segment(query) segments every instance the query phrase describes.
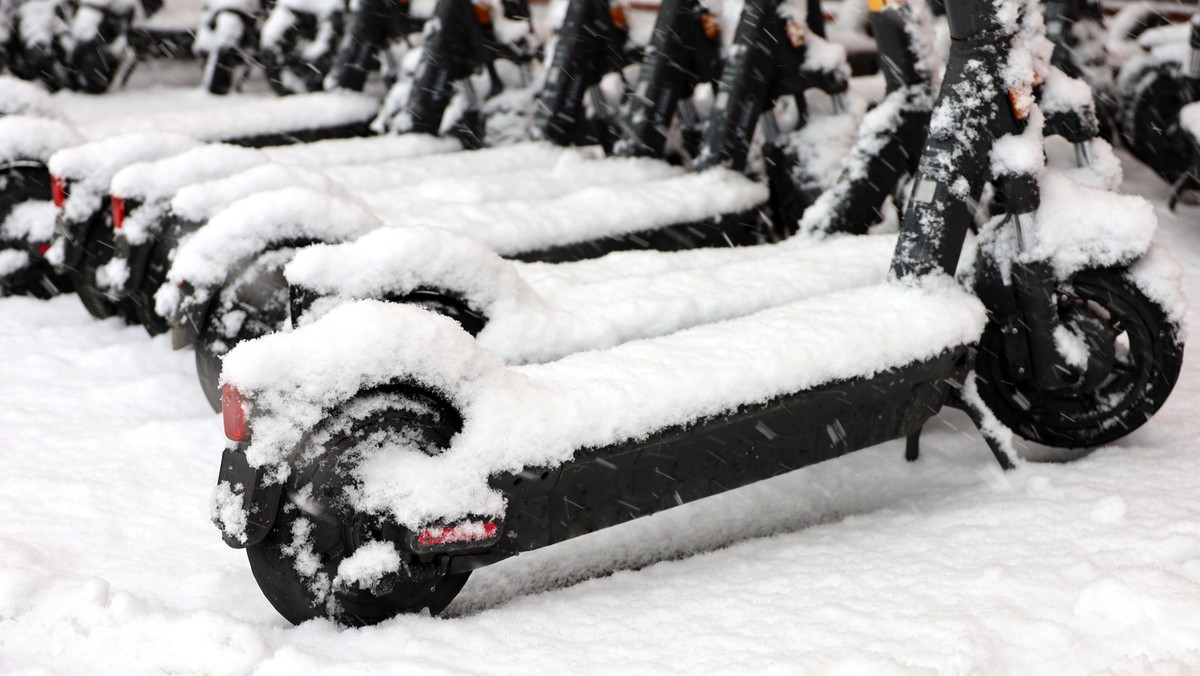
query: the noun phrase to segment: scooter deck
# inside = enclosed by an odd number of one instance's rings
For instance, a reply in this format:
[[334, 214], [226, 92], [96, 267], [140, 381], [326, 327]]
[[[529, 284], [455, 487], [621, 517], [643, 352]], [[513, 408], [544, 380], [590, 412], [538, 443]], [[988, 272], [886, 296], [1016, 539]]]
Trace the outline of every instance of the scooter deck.
[[897, 238], [889, 235], [838, 238], [819, 242], [791, 241], [775, 245], [719, 249], [720, 256], [702, 256], [694, 268], [681, 268], [666, 255], [647, 256], [667, 263], [660, 273], [625, 277], [620, 259], [611, 266], [610, 277], [579, 284], [543, 277], [527, 280], [520, 273], [527, 265], [505, 261], [470, 240], [429, 229], [378, 229], [353, 243], [304, 249], [285, 270], [292, 288], [293, 323], [310, 323], [336, 306], [359, 298], [400, 299], [428, 290], [463, 305], [485, 322], [476, 340], [506, 363], [542, 363], [584, 350], [605, 348], [635, 339], [664, 335], [689, 326], [751, 314], [760, 310], [832, 292], [883, 283]]
[[694, 423], [658, 432], [648, 439], [583, 450], [569, 462], [549, 472], [538, 467], [493, 477], [488, 483], [507, 497], [503, 528], [508, 535], [496, 549], [484, 555], [453, 558], [448, 572], [464, 572], [508, 555], [539, 548], [763, 480], [916, 432], [944, 405], [952, 390], [968, 372], [968, 348], [959, 345], [931, 358], [873, 375], [835, 382]]
[[255, 147], [264, 147], [350, 136], [367, 136], [371, 134], [369, 126], [379, 107], [376, 97], [350, 92], [319, 92], [282, 98], [267, 98], [211, 107], [197, 111], [175, 111], [125, 116], [83, 124], [82, 131], [90, 138], [103, 138], [119, 134], [152, 131], [173, 131], [208, 141], [223, 141]]
[[[416, 460], [409, 449], [382, 450], [363, 460], [356, 472], [361, 510], [386, 513], [411, 531], [474, 516], [541, 520], [540, 526], [504, 527], [527, 549], [574, 535], [565, 498], [580, 504], [596, 504], [594, 478], [581, 476], [624, 465], [638, 476], [660, 470], [669, 477], [630, 479], [613, 485], [645, 485], [650, 493], [632, 492], [632, 507], [610, 507], [584, 530], [645, 514], [911, 432], [939, 409], [987, 321], [981, 303], [945, 279], [927, 289], [887, 284], [834, 293], [665, 336], [578, 354], [547, 364], [505, 368], [449, 321], [414, 308], [367, 301], [342, 306], [311, 325], [240, 345], [225, 357], [225, 379], [255, 403], [249, 440], [239, 447], [265, 471], [291, 456], [306, 424], [290, 417], [343, 405], [323, 399], [357, 381], [359, 392], [397, 381], [432, 387], [460, 408], [464, 428], [438, 456]], [[560, 497], [510, 512], [502, 498], [527, 500], [552, 495], [561, 483]], [[371, 345], [371, 350], [328, 351], [335, 339], [347, 345]], [[315, 345], [326, 346], [318, 364], [311, 356]], [[432, 344], [439, 350], [438, 360], [428, 358]]]
[[768, 188], [737, 173], [718, 168], [699, 173], [660, 177], [622, 184], [585, 187], [542, 200], [511, 199], [475, 204], [448, 204], [435, 209], [400, 209], [379, 199], [373, 205], [388, 226], [432, 225], [476, 239], [503, 256], [529, 261], [558, 261], [592, 257], [615, 250], [640, 248], [674, 250], [704, 245], [719, 246], [754, 243], [762, 239], [754, 215], [768, 199]]

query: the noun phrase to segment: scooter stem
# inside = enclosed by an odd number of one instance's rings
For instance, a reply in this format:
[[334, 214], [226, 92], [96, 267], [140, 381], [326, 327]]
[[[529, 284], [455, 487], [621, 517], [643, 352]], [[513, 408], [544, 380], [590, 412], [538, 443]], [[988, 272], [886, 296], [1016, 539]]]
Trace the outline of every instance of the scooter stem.
[[890, 274], [894, 279], [921, 276], [940, 271], [953, 276], [966, 234], [974, 219], [976, 206], [989, 173], [989, 157], [995, 138], [1017, 128], [1007, 91], [999, 86], [1013, 38], [1012, 29], [1000, 23], [992, 0], [947, 0], [946, 8], [952, 40], [946, 73], [931, 121], [928, 137], [918, 167], [914, 188], [903, 219]]

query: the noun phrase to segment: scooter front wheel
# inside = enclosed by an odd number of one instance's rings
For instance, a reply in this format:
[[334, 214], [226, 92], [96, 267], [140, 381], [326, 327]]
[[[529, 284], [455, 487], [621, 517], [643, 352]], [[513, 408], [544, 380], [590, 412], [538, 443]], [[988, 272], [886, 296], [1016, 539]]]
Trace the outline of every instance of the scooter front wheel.
[[1113, 356], [1108, 374], [1086, 386], [1041, 390], [1008, 359], [1000, 327], [990, 323], [985, 331], [976, 364], [981, 396], [1000, 421], [1026, 440], [1052, 447], [1072, 449], [1100, 446], [1118, 440], [1144, 424], [1165, 402], [1179, 375], [1184, 351], [1177, 325], [1169, 319], [1164, 309], [1125, 278], [1122, 269], [1083, 271], [1072, 280], [1074, 301], [1062, 311], [1064, 325], [1074, 322], [1092, 322], [1104, 328], [1097, 334], [1112, 338]]
[[1171, 184], [1190, 168], [1190, 152], [1191, 142], [1179, 122], [1180, 111], [1191, 102], [1188, 91], [1178, 67], [1171, 64], [1155, 64], [1138, 78], [1140, 86], [1123, 102], [1122, 141], [1133, 154]]
[[[304, 446], [332, 433], [332, 437], [317, 449], [301, 448], [284, 490], [275, 522], [265, 540], [246, 549], [253, 574], [265, 596], [280, 614], [294, 624], [322, 617], [355, 627], [376, 624], [400, 614], [417, 612], [428, 608], [433, 615], [445, 609], [466, 583], [469, 573], [439, 575], [421, 579], [406, 574], [380, 581], [366, 589], [339, 582], [339, 565], [370, 541], [395, 541], [397, 528], [354, 509], [347, 489], [354, 488], [354, 465], [388, 443], [416, 444], [427, 451], [444, 448], [462, 423], [456, 412], [439, 400], [409, 386], [363, 394], [341, 409], [359, 411], [355, 417], [339, 415], [327, 421], [320, 431], [309, 435]], [[401, 574], [409, 570], [402, 563]]]

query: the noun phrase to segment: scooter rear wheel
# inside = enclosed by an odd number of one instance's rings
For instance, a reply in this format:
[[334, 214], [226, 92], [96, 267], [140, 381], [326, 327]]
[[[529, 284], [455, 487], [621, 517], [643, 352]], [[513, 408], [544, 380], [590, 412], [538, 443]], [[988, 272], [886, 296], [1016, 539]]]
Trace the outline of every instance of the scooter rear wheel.
[[[390, 541], [397, 530], [353, 509], [346, 490], [354, 485], [352, 469], [373, 447], [363, 441], [385, 439], [395, 433], [427, 450], [443, 449], [462, 423], [451, 407], [413, 388], [402, 387], [361, 395], [343, 409], [352, 410], [364, 405], [375, 412], [356, 420], [341, 415], [327, 421], [324, 430], [342, 430], [317, 448], [303, 448], [286, 484], [274, 526], [263, 541], [246, 549], [252, 571], [265, 596], [277, 611], [295, 625], [322, 616], [353, 627], [376, 624], [403, 613], [416, 613], [427, 607], [433, 615], [446, 608], [466, 583], [469, 573], [446, 575], [423, 581], [400, 579], [375, 591], [335, 585], [340, 563], [369, 541]], [[307, 575], [298, 572], [297, 557], [303, 557]], [[303, 446], [311, 444], [321, 434], [310, 434]]]
[[116, 303], [97, 287], [96, 280], [96, 274], [99, 266], [94, 258], [90, 254], [85, 254], [76, 271], [69, 274], [72, 285], [87, 311], [96, 319], [103, 320], [118, 315], [118, 309]]
[[1024, 439], [1056, 448], [1086, 448], [1112, 443], [1141, 426], [1164, 404], [1178, 377], [1184, 350], [1178, 336], [1179, 327], [1168, 318], [1162, 307], [1124, 278], [1122, 270], [1083, 271], [1072, 281], [1076, 302], [1064, 312], [1077, 318], [1100, 321], [1114, 338], [1115, 358], [1111, 371], [1095, 388], [1040, 390], [1028, 379], [1017, 375], [1015, 366], [1008, 361], [999, 327], [991, 323], [985, 331], [976, 363], [982, 399], [1002, 422]]

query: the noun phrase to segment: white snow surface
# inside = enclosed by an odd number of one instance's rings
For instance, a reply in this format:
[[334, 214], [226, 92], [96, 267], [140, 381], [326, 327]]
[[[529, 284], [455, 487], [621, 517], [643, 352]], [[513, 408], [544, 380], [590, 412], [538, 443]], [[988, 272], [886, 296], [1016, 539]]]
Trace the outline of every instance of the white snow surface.
[[338, 91], [312, 93], [285, 97], [242, 100], [231, 96], [225, 105], [213, 105], [200, 110], [175, 110], [134, 115], [115, 116], [80, 124], [86, 135], [96, 138], [133, 132], [174, 131], [212, 141], [304, 130], [369, 121], [380, 104], [374, 96], [352, 92]]
[[272, 163], [268, 163], [223, 178], [197, 183], [183, 188], [171, 199], [170, 208], [172, 212], [184, 219], [196, 223], [203, 223], [233, 203], [256, 193], [290, 187], [308, 187], [325, 191], [338, 191], [341, 187], [325, 174], [318, 171]]
[[513, 255], [554, 245], [575, 243], [601, 237], [652, 230], [681, 222], [697, 221], [719, 214], [736, 213], [762, 205], [768, 197], [766, 187], [735, 172], [719, 168], [627, 185], [589, 187], [545, 200], [513, 199], [487, 202], [482, 204], [450, 204], [417, 212], [398, 211], [394, 205], [385, 200], [371, 200], [371, 206], [392, 226], [411, 225], [436, 226], [477, 239], [503, 255]]
[[11, 211], [0, 226], [0, 237], [24, 242], [39, 243], [48, 242], [53, 235], [55, 217], [58, 208], [50, 201], [42, 201], [30, 200], [14, 206]]
[[0, 277], [8, 276], [26, 267], [30, 262], [28, 254], [24, 250], [4, 248], [0, 248]]
[[264, 148], [262, 151], [277, 162], [306, 166], [368, 164], [408, 157], [425, 156], [461, 149], [461, 144], [454, 139], [412, 134], [401, 136], [375, 136], [332, 139], [303, 144], [297, 144]]
[[504, 260], [472, 240], [436, 230], [416, 228], [386, 228], [369, 233], [351, 244], [314, 246], [300, 251], [286, 269], [289, 281], [323, 295], [301, 319], [306, 324], [348, 300], [401, 295], [423, 288], [451, 292], [489, 319], [477, 337], [479, 345], [507, 363], [547, 362], [575, 352], [609, 347], [638, 338], [662, 335], [690, 326], [746, 315], [768, 307], [835, 291], [883, 282], [895, 245], [895, 236], [847, 237], [811, 244], [796, 240], [777, 245], [723, 249], [721, 263], [624, 278], [620, 265], [613, 265], [612, 278], [588, 284], [575, 284], [542, 278], [539, 282], [521, 278], [524, 264]]
[[77, 145], [85, 139], [68, 123], [52, 119], [22, 115], [8, 115], [0, 118], [0, 160], [19, 159], [36, 160], [44, 162], [52, 155], [62, 149]]
[[[257, 167], [228, 177], [196, 184], [179, 190], [170, 206], [176, 214], [195, 222], [204, 222], [239, 199], [258, 192], [293, 186], [307, 186], [341, 194], [343, 189], [366, 194], [387, 187], [409, 188], [421, 182], [470, 174], [480, 175], [551, 166], [568, 156], [594, 157], [596, 153], [586, 150], [557, 148], [546, 144], [525, 144], [504, 149], [486, 149], [469, 152], [450, 152], [458, 146], [433, 143], [432, 137], [407, 136], [424, 142], [415, 144], [395, 146], [396, 156], [384, 158], [374, 153], [365, 156], [381, 160], [359, 163], [347, 157], [335, 157], [351, 160], [339, 165], [308, 153], [297, 145], [295, 154], [275, 154], [278, 161], [284, 164], [313, 165], [308, 169], [277, 164]], [[422, 155], [427, 150], [435, 154]]]
[[39, 84], [23, 80], [4, 74], [0, 79], [0, 116], [9, 115], [24, 115], [54, 119], [62, 118], [62, 112], [47, 91]]
[[174, 132], [158, 131], [121, 134], [62, 149], [50, 157], [48, 164], [50, 172], [54, 175], [81, 182], [106, 192], [109, 183], [115, 174], [129, 164], [150, 159], [158, 159], [182, 152], [200, 145], [201, 141], [191, 136]]
[[1182, 127], [1192, 138], [1194, 143], [1200, 143], [1200, 104], [1192, 103], [1183, 107], [1180, 112], [1180, 123]]
[[696, 174], [680, 174], [680, 170], [660, 161], [641, 159], [589, 159], [576, 151], [564, 152], [549, 170], [511, 171], [502, 175], [462, 176], [454, 180], [436, 180], [414, 186], [362, 193], [362, 204], [347, 195], [329, 195], [310, 188], [289, 188], [252, 194], [228, 206], [178, 248], [167, 282], [158, 293], [157, 312], [169, 317], [183, 299], [175, 285], [185, 280], [197, 288], [221, 284], [229, 273], [268, 243], [300, 238], [331, 242], [347, 241], [381, 226], [434, 226], [467, 235], [502, 255], [513, 255], [550, 246], [654, 229], [752, 208], [766, 201], [766, 188], [733, 171], [716, 169]]
[[[226, 548], [210, 522], [210, 499], [223, 441], [220, 418], [210, 412], [196, 385], [193, 357], [114, 319], [96, 323], [70, 294], [45, 303], [27, 298], [0, 298], [0, 410], [5, 476], [0, 489], [0, 672], [118, 674], [142, 673], [307, 674], [419, 672], [445, 674], [782, 672], [815, 674], [1042, 673], [1190, 674], [1200, 672], [1200, 505], [1195, 494], [1200, 368], [1189, 352], [1176, 392], [1153, 420], [1127, 438], [1072, 464], [1026, 464], [1016, 472], [1001, 473], [964, 415], [946, 410], [926, 426], [919, 463], [903, 463], [903, 442], [893, 442], [478, 570], [443, 619], [405, 615], [371, 629], [347, 630], [321, 620], [290, 628], [260, 595], [243, 553]], [[1185, 292], [1199, 298], [1200, 241], [1194, 228], [1200, 209], [1183, 203], [1176, 215], [1165, 209], [1169, 186], [1126, 156], [1126, 192], [1148, 196], [1161, 224], [1157, 239], [1183, 264]], [[1140, 267], [1178, 269], [1154, 249]], [[101, 104], [114, 98], [65, 94], [55, 98]], [[596, 268], [581, 264], [571, 273], [581, 278]], [[528, 266], [549, 278], [553, 266]], [[636, 272], [638, 258], [620, 253]]]
[[1036, 241], [1028, 254], [1031, 258], [1051, 261], [1059, 275], [1069, 275], [1085, 267], [1127, 264], [1148, 247], [1157, 228], [1157, 219], [1153, 205], [1140, 196], [1118, 194], [1080, 184], [1062, 173], [1050, 170], [1041, 178], [1041, 204], [1037, 213]]
[[172, 132], [139, 132], [115, 136], [65, 148], [51, 155], [47, 164], [51, 174], [67, 179], [67, 198], [63, 208], [64, 215], [70, 219], [84, 218], [98, 208], [101, 197], [108, 191], [111, 178], [124, 167], [135, 162], [160, 159], [197, 147], [201, 142], [192, 137]]
[[174, 310], [178, 294], [176, 285], [185, 281], [198, 288], [218, 284], [234, 269], [272, 243], [298, 239], [316, 238], [325, 241], [341, 241], [354, 238], [383, 224], [371, 214], [353, 201], [332, 199], [325, 193], [307, 188], [291, 187], [251, 195], [236, 202], [211, 220], [178, 248], [166, 282], [160, 290], [158, 305], [160, 314], [167, 316]]
[[147, 201], [168, 198], [185, 185], [210, 180], [248, 169], [270, 161], [270, 156], [256, 149], [220, 143], [211, 143], [156, 161], [139, 162], [126, 166], [114, 175], [110, 184], [110, 195]]
[[269, 476], [287, 476], [280, 462], [328, 412], [361, 390], [401, 379], [435, 389], [461, 412], [465, 425], [444, 453], [431, 457], [416, 449], [387, 447], [364, 461], [355, 475], [362, 481], [354, 499], [359, 509], [386, 514], [413, 528], [475, 516], [503, 515], [504, 498], [487, 485], [487, 478], [499, 472], [561, 464], [580, 449], [642, 438], [660, 429], [680, 425], [802, 389], [857, 376], [868, 376], [977, 340], [987, 319], [981, 304], [948, 279], [932, 279], [920, 287], [892, 283], [842, 291], [773, 308], [745, 317], [687, 329], [670, 335], [577, 354], [546, 364], [507, 368], [482, 348], [452, 320], [406, 305], [367, 300], [342, 305], [311, 325], [239, 344], [225, 356], [222, 381], [235, 386], [254, 402], [249, 415], [251, 441], [246, 451], [250, 465], [267, 469]]

